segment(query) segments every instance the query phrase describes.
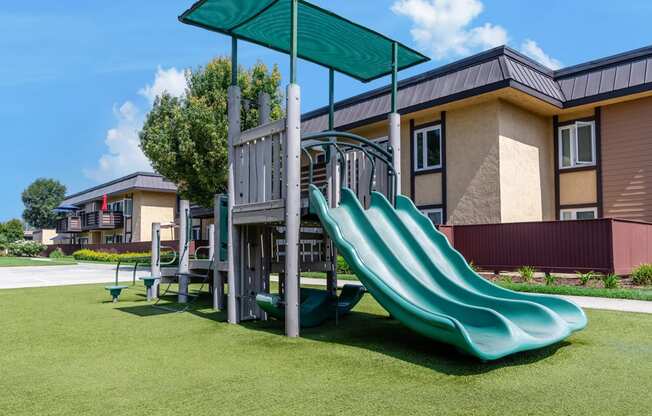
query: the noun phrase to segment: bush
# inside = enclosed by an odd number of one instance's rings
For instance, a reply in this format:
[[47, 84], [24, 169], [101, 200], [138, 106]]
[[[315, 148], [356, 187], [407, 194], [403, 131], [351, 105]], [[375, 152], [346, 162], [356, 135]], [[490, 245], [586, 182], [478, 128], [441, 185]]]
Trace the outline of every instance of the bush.
[[652, 264], [646, 263], [647, 264], [642, 264], [633, 270], [631, 274], [632, 280], [635, 285], [652, 285]]
[[534, 267], [528, 266], [522, 266], [518, 271], [521, 277], [525, 282], [530, 283], [533, 281], [535, 271]]
[[620, 285], [620, 276], [617, 275], [612, 273], [601, 277], [603, 282], [604, 288], [609, 289], [615, 289], [619, 287]]
[[134, 252], [120, 254], [113, 252], [104, 252], [87, 249], [82, 249], [73, 253], [74, 260], [103, 262], [116, 263], [119, 261], [127, 263], [128, 262], [134, 262], [138, 260], [144, 262], [150, 259], [151, 255], [149, 252], [142, 252], [138, 253]]
[[45, 250], [45, 246], [37, 242], [31, 241], [23, 240], [8, 244], [7, 248], [8, 248], [9, 255], [19, 257], [34, 257], [38, 255]]
[[586, 286], [590, 280], [591, 280], [595, 277], [595, 273], [593, 271], [589, 271], [591, 272], [585, 273], [576, 272], [578, 279], [579, 277], [580, 283], [581, 285]]
[[500, 283], [509, 284], [513, 283], [513, 280], [511, 276], [509, 275], [502, 275], [499, 279], [499, 281]]
[[473, 260], [470, 260], [468, 264], [471, 269], [472, 270], [477, 273], [479, 270], [478, 266], [475, 264]]
[[343, 257], [338, 255], [337, 258], [337, 270], [336, 270], [338, 274], [353, 274], [353, 272], [346, 261]]
[[552, 286], [556, 285], [560, 278], [557, 276], [547, 273], [546, 273], [544, 277], [545, 285], [548, 286]]
[[54, 259], [60, 259], [65, 257], [65, 255], [61, 249], [62, 248], [56, 248], [56, 249], [52, 251], [49, 255], [49, 258]]

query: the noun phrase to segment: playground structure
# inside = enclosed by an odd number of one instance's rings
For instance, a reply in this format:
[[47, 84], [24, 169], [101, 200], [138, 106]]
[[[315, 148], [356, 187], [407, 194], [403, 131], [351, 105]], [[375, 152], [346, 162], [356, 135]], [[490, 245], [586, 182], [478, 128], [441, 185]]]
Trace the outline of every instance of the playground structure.
[[[228, 91], [228, 189], [225, 233], [224, 215], [216, 215], [216, 243], [221, 257], [222, 240], [227, 240], [225, 261], [218, 260], [213, 285], [214, 306], [219, 307], [225, 274], [228, 285], [227, 310], [229, 324], [272, 316], [284, 320], [286, 336], [299, 337], [301, 326], [313, 326], [350, 310], [362, 294], [346, 287], [337, 297], [336, 257], [339, 250], [366, 288], [391, 315], [415, 331], [483, 359], [495, 359], [511, 353], [552, 344], [587, 325], [583, 311], [571, 303], [552, 296], [520, 294], [499, 288], [479, 277], [407, 198], [401, 196], [400, 117], [397, 108], [397, 75], [400, 70], [425, 62], [427, 58], [399, 43], [302, 0], [201, 0], [180, 16], [180, 21], [232, 37], [232, 81]], [[258, 101], [260, 126], [241, 132], [241, 93], [237, 83], [238, 39], [290, 54], [290, 82], [286, 90], [285, 119], [269, 120], [269, 97], [262, 95]], [[354, 134], [335, 130], [334, 80], [336, 71], [365, 82], [390, 74], [392, 79], [388, 119], [389, 143], [378, 143]], [[296, 78], [298, 56], [329, 69], [329, 130], [310, 134], [301, 134], [301, 94]], [[325, 271], [327, 278], [327, 291], [300, 289], [300, 271]], [[180, 256], [178, 285], [187, 293], [187, 260]], [[279, 274], [279, 294], [270, 294], [269, 275], [274, 272]], [[223, 214], [222, 199], [215, 209]]]

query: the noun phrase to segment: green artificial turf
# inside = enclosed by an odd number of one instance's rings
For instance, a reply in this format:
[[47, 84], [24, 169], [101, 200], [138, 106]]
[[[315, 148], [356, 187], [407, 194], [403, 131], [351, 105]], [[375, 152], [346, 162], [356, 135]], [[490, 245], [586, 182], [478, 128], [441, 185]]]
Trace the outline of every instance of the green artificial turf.
[[566, 295], [583, 296], [639, 300], [652, 301], [652, 289], [630, 289], [626, 288], [610, 289], [578, 286], [558, 285], [550, 285], [552, 286], [534, 284], [501, 282], [494, 282], [511, 290], [524, 292], [543, 293], [561, 295]]
[[47, 261], [39, 260], [35, 260], [31, 258], [23, 257], [0, 257], [0, 267], [6, 267], [49, 266], [68, 265], [72, 265], [76, 264], [76, 261], [69, 259], [51, 259]]
[[560, 344], [542, 350], [523, 353], [494, 362], [481, 363], [450, 348], [414, 334], [386, 314], [367, 294], [352, 315], [318, 328], [302, 331], [303, 339], [290, 339], [282, 336], [283, 326], [278, 321], [245, 323], [241, 327], [224, 323], [225, 315], [206, 309], [180, 314], [159, 312], [148, 305], [140, 286], [128, 288], [119, 303], [113, 305], [101, 285], [0, 290], [0, 414], [15, 415], [292, 415], [348, 414], [357, 415], [652, 415], [652, 315], [588, 310], [589, 326]]

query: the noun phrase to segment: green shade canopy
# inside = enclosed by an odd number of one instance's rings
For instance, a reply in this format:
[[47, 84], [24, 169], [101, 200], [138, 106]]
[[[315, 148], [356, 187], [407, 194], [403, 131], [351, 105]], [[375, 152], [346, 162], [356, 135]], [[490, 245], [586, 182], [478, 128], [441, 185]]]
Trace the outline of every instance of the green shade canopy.
[[[380, 34], [303, 0], [298, 0], [298, 56], [304, 59], [348, 75], [361, 81], [366, 82], [392, 73], [392, 46], [395, 41]], [[290, 53], [291, 21], [291, 0], [200, 0], [178, 18], [181, 22], [232, 36], [285, 53]], [[398, 71], [429, 60], [424, 55], [397, 42], [398, 50]]]

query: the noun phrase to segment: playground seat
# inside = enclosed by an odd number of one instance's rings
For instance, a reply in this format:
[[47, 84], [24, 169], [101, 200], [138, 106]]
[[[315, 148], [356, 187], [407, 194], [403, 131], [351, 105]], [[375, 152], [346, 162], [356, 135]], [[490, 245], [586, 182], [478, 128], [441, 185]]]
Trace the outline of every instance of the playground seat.
[[116, 303], [123, 289], [127, 289], [128, 287], [129, 286], [119, 285], [112, 285], [110, 286], [105, 286], [105, 290], [109, 291], [109, 292], [112, 297], [113, 302]]

